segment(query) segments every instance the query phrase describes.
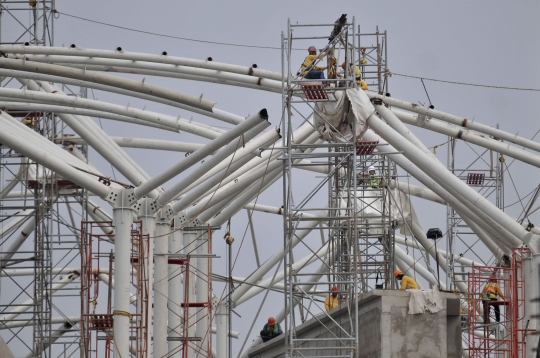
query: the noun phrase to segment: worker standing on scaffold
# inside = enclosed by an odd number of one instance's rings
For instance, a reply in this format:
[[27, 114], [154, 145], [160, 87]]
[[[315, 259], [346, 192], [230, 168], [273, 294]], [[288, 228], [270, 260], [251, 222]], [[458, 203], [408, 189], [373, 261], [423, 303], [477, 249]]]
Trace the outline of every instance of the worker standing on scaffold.
[[[362, 90], [368, 90], [368, 86], [366, 82], [362, 79], [362, 74], [358, 66], [353, 66], [352, 62], [349, 67], [349, 69], [350, 73], [355, 72], [355, 76], [356, 84], [360, 86]], [[341, 66], [343, 70], [345, 70], [346, 64], [344, 61]], [[361, 60], [364, 61], [366, 60]]]
[[484, 323], [488, 324], [490, 322], [489, 317], [490, 311], [490, 307], [493, 306], [494, 308], [496, 321], [500, 323], [500, 308], [498, 304], [491, 304], [491, 302], [499, 300], [497, 298], [499, 295], [504, 301], [504, 295], [501, 290], [499, 285], [498, 285], [496, 277], [493, 275], [489, 277], [489, 281], [484, 287], [482, 291], [482, 300], [484, 312]]
[[323, 71], [328, 68], [325, 66], [320, 66], [312, 65], [313, 62], [320, 59], [327, 54], [322, 52], [317, 55], [317, 51], [314, 45], [308, 48], [308, 54], [302, 64], [300, 69], [299, 74], [306, 79], [326, 79]]

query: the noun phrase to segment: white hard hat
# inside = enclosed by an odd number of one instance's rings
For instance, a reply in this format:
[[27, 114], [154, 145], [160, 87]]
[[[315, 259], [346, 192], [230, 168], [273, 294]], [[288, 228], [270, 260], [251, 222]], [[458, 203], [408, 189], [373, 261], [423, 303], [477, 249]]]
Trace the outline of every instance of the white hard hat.
[[375, 167], [373, 166], [369, 166], [368, 171], [368, 172], [373, 171], [375, 171]]

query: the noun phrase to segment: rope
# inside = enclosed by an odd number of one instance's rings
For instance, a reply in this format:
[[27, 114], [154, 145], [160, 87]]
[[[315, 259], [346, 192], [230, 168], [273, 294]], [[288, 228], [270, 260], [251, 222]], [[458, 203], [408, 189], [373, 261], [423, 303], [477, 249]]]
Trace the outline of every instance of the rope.
[[131, 313], [130, 313], [126, 311], [118, 310], [113, 310], [113, 315], [118, 315], [127, 317], [131, 319], [132, 317]]
[[[281, 50], [281, 47], [265, 46], [248, 45], [233, 43], [220, 42], [204, 40], [182, 37], [158, 33], [131, 28], [112, 24], [90, 19], [77, 16], [58, 11], [59, 10], [53, 10], [54, 14], [59, 14], [80, 20], [102, 25], [124, 30], [155, 36], [168, 38], [186, 41], [218, 45], [249, 48]], [[305, 49], [293, 49], [296, 50], [301, 50], [305, 51]]]
[[429, 81], [447, 83], [461, 85], [487, 88], [502, 89], [512, 90], [527, 91], [533, 91], [540, 92], [540, 89], [530, 88], [510, 87], [479, 84], [461, 82], [444, 80], [430, 78], [415, 76], [396, 73], [390, 72], [387, 68], [385, 76], [390, 76], [394, 75], [408, 78], [412, 78]]

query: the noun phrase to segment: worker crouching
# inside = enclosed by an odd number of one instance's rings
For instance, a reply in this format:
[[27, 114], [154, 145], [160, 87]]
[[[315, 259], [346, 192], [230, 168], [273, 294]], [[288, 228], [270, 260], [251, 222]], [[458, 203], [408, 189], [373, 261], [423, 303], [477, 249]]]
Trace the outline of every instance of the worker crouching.
[[264, 343], [265, 342], [266, 342], [282, 334], [283, 334], [283, 332], [280, 326], [276, 321], [274, 317], [269, 317], [268, 319], [268, 323], [264, 325], [263, 330], [261, 330], [260, 335]]
[[411, 289], [418, 289], [418, 286], [416, 282], [413, 278], [404, 275], [402, 271], [398, 269], [399, 270], [395, 270], [394, 275], [395, 278], [401, 281], [401, 285], [400, 290]]

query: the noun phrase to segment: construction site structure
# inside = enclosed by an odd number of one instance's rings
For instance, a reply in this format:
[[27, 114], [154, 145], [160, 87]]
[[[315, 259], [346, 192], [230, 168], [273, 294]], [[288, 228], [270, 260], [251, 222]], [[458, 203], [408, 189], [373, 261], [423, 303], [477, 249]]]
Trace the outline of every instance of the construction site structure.
[[[524, 270], [530, 269], [530, 264], [532, 260], [532, 251], [528, 248], [513, 248], [511, 261], [504, 266], [472, 266], [471, 273], [468, 278], [468, 318], [467, 322], [468, 334], [468, 357], [482, 357], [497, 358], [501, 357], [516, 358], [523, 358], [529, 356], [526, 351], [533, 351], [532, 347], [527, 348], [528, 338], [535, 335], [537, 329], [531, 328], [530, 313], [527, 313], [526, 306], [527, 297], [531, 296], [532, 287], [527, 287], [525, 278], [527, 274]], [[487, 284], [497, 283], [504, 296], [499, 299], [490, 299], [483, 293]], [[494, 316], [491, 312], [500, 312]]]
[[[282, 35], [282, 103], [285, 116], [282, 122], [283, 144], [284, 232], [285, 309], [286, 356], [316, 356], [349, 357], [358, 355], [358, 296], [376, 288], [393, 289], [394, 282], [390, 273], [393, 269], [394, 227], [392, 221], [393, 198], [389, 186], [390, 181], [395, 175], [395, 166], [386, 155], [374, 151], [379, 145], [377, 141], [362, 141], [357, 135], [356, 121], [347, 121], [350, 109], [341, 109], [347, 91], [359, 87], [361, 81], [365, 81], [371, 89], [380, 93], [389, 89], [386, 73], [386, 33], [360, 34], [354, 19], [349, 23], [344, 15], [333, 24], [288, 24], [287, 32]], [[312, 291], [332, 293], [336, 286], [340, 304], [350, 307], [350, 320], [338, 322], [339, 329], [333, 326], [331, 338], [320, 339], [320, 344], [312, 345], [316, 339], [298, 337], [296, 327], [325, 309], [323, 304], [316, 302]], [[307, 71], [316, 66], [327, 65], [326, 80], [311, 80], [303, 77], [302, 69], [297, 72], [299, 61], [290, 49], [307, 47], [322, 39], [328, 39], [328, 43], [321, 47], [318, 57], [308, 66]], [[324, 229], [323, 245], [318, 250], [310, 249], [313, 254], [310, 261], [318, 262], [317, 269], [307, 268], [294, 263], [294, 247], [315, 225]], [[291, 129], [309, 121], [328, 142], [303, 143]], [[315, 187], [307, 189], [300, 178], [295, 178], [294, 168], [305, 167], [322, 168], [323, 175]], [[336, 119], [333, 124], [324, 118], [316, 124], [311, 120], [314, 115], [331, 112]], [[331, 36], [318, 36], [321, 31], [328, 31]], [[300, 186], [305, 196], [298, 196]], [[354, 68], [360, 68], [361, 76]]]

